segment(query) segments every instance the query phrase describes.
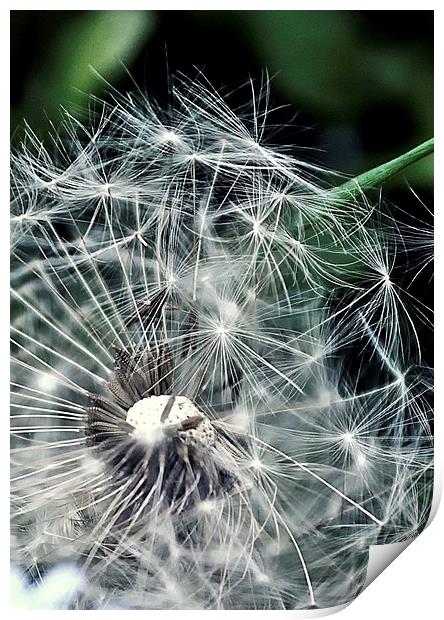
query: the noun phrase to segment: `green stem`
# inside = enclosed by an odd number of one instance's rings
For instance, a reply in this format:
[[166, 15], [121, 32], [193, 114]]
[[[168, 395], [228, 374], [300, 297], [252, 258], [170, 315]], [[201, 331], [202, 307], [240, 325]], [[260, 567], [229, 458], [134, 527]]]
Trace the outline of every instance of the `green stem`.
[[367, 190], [379, 187], [384, 181], [400, 172], [407, 167], [434, 152], [434, 138], [432, 138], [398, 157], [390, 161], [380, 165], [362, 174], [331, 190], [332, 195], [336, 198], [349, 197], [347, 198], [358, 196]]

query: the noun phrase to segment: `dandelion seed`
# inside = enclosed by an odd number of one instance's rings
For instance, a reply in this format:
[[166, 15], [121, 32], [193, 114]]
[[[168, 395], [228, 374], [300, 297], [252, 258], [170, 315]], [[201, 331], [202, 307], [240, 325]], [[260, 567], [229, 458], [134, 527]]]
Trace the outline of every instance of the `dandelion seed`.
[[354, 436], [353, 433], [347, 432], [342, 435], [341, 438], [344, 442], [348, 444], [352, 444], [354, 440]]

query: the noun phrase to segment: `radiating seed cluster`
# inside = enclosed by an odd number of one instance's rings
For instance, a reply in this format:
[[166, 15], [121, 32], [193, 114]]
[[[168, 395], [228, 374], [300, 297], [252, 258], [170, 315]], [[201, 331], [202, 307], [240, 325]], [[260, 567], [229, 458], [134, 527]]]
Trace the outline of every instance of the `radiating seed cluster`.
[[340, 605], [357, 595], [365, 579], [369, 544], [405, 541], [420, 532], [428, 519], [432, 490], [431, 374], [423, 348], [431, 326], [430, 310], [413, 293], [430, 285], [431, 264], [427, 208], [418, 201], [418, 213], [405, 222], [397, 221], [392, 207], [364, 198], [349, 200], [330, 191], [331, 176], [299, 156], [297, 147], [273, 148], [267, 128], [274, 123], [268, 84], [249, 85], [252, 102], [238, 111], [202, 79], [174, 79], [169, 107], [161, 110], [147, 95], [111, 93], [108, 102], [92, 101], [89, 120], [82, 123], [67, 114], [59, 134], [44, 143], [28, 128], [12, 158], [12, 364], [12, 561], [36, 583], [68, 561], [83, 578], [71, 604], [74, 609], [299, 609]]

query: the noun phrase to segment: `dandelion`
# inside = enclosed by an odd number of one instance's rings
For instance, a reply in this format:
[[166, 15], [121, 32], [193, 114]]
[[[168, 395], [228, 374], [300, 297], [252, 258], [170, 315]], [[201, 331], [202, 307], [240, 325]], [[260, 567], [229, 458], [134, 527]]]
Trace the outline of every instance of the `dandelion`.
[[[402, 540], [419, 532], [427, 520], [431, 488], [432, 444], [428, 370], [422, 361], [420, 330], [431, 321], [426, 307], [416, 302], [394, 270], [402, 231], [381, 203], [373, 206], [363, 196], [329, 190], [323, 171], [267, 144], [268, 90], [253, 94], [252, 113], [235, 114], [224, 99], [207, 84], [182, 78], [174, 85], [174, 107], [160, 111], [144, 94], [112, 95], [110, 103], [96, 102], [96, 113], [85, 126], [66, 113], [64, 133], [54, 139], [54, 154], [27, 128], [21, 150], [13, 154], [12, 211], [12, 470], [13, 561], [35, 579], [67, 560], [81, 569], [84, 582], [70, 606], [79, 610], [111, 606], [133, 609], [295, 609], [339, 605], [355, 597], [364, 581], [369, 544]], [[410, 241], [416, 229], [408, 227]]]

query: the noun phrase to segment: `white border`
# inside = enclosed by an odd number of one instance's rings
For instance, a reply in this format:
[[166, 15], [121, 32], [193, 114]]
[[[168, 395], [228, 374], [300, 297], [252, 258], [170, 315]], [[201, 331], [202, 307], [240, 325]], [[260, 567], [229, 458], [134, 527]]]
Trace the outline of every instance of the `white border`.
[[[431, 620], [440, 617], [443, 609], [441, 597], [443, 568], [442, 563], [444, 544], [444, 510], [442, 506], [431, 524], [385, 571], [384, 577], [379, 577], [353, 602], [340, 612], [341, 620], [353, 619], [366, 620], [374, 617], [418, 620], [419, 616]], [[5, 236], [0, 244], [1, 270], [0, 275], [4, 300], [0, 305], [2, 354], [0, 358], [0, 393], [5, 400], [5, 406], [2, 410], [2, 422], [6, 425], [1, 436], [4, 445], [1, 454], [1, 479], [4, 490], [4, 509], [0, 511], [1, 524], [0, 531], [4, 536], [2, 576], [9, 574], [9, 561], [6, 551], [9, 547], [7, 536], [9, 525], [7, 505], [9, 492], [8, 423], [7, 413], [9, 388], [8, 339], [9, 311], [7, 303], [9, 252], [9, 223], [8, 219], [9, 187], [9, 87], [8, 67], [9, 51], [9, 10], [61, 10], [60, 2], [43, 2], [38, 6], [32, 1], [8, 3], [7, 10], [2, 9], [0, 22], [2, 54], [2, 112], [1, 134], [3, 148], [1, 152], [1, 190], [4, 198], [0, 214], [1, 228], [0, 233]], [[156, 2], [139, 2], [128, 0], [124, 3], [111, 2], [89, 2], [78, 0], [74, 6], [63, 5], [63, 10], [91, 9], [108, 10], [158, 9], [163, 10], [266, 10], [270, 9], [307, 10], [434, 10], [438, 2], [392, 2], [390, 7], [386, 2], [375, 1], [371, 3], [341, 2], [337, 3], [280, 1], [273, 3], [260, 0], [242, 1], [195, 0], [189, 3], [168, 1]], [[443, 356], [444, 345], [442, 321], [444, 314], [442, 284], [436, 288], [436, 306], [438, 319], [435, 333], [437, 377], [435, 411], [441, 416], [443, 409]], [[437, 283], [442, 279], [442, 255], [444, 251], [442, 215], [444, 209], [442, 173], [436, 177], [436, 191], [437, 201], [436, 236], [439, 241], [436, 249]], [[437, 430], [436, 455], [437, 460], [434, 511], [442, 488], [443, 458], [442, 422], [438, 419], [436, 423]], [[436, 25], [436, 53], [437, 67], [441, 67], [443, 30], [442, 12], [435, 9]], [[244, 616], [284, 613], [302, 617], [298, 612], [215, 612], [211, 614], [233, 613]], [[444, 109], [441, 93], [442, 83], [437, 83], [436, 87], [435, 110]], [[442, 151], [438, 138], [436, 170], [444, 170]], [[174, 611], [156, 612], [137, 612], [167, 618]], [[207, 612], [182, 611], [184, 620]], [[20, 618], [28, 611], [10, 610], [11, 617]], [[436, 115], [436, 134], [441, 135], [442, 125], [440, 117]], [[46, 617], [48, 612], [33, 611], [32, 615]], [[73, 612], [57, 611], [57, 619]], [[93, 611], [95, 617], [112, 612], [108, 611]], [[112, 611], [122, 619], [127, 612]]]

